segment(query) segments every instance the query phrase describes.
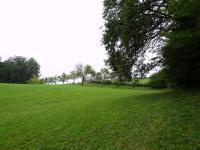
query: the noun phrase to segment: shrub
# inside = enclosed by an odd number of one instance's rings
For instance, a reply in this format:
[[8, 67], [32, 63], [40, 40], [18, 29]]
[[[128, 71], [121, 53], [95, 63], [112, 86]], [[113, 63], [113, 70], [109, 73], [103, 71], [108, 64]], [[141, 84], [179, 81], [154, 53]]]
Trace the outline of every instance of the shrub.
[[110, 80], [103, 80], [102, 83], [108, 85], [112, 85], [114, 83]]
[[29, 84], [44, 84], [44, 81], [41, 79], [35, 77], [33, 78], [32, 78], [26, 82]]
[[161, 88], [166, 88], [167, 86], [167, 78], [166, 74], [164, 70], [162, 70], [154, 74], [150, 77], [150, 85], [152, 88], [163, 89]]
[[139, 79], [138, 80], [138, 81], [135, 86], [138, 87], [151, 87], [150, 83], [149, 82], [149, 78], [141, 78]]
[[[120, 86], [129, 86], [133, 87], [133, 86], [132, 82], [122, 82], [118, 83], [117, 81], [113, 80], [114, 81], [110, 80], [99, 80], [95, 81], [90, 81], [90, 83], [102, 84], [107, 85], [117, 85], [118, 84]], [[149, 80], [146, 81], [148, 82], [142, 83], [138, 83], [134, 86], [137, 87], [150, 87]]]
[[96, 81], [90, 81], [90, 83], [103, 84], [107, 85], [111, 85], [115, 84], [113, 81], [109, 80], [98, 80]]

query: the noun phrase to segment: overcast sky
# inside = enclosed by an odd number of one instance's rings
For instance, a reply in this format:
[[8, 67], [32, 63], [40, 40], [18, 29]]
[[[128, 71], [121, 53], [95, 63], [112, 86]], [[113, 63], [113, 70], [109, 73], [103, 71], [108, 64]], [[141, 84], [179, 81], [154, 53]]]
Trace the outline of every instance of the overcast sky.
[[58, 75], [64, 72], [68, 72], [72, 70], [75, 64], [80, 62], [92, 65], [97, 70], [104, 66], [103, 60], [106, 58], [105, 50], [101, 43], [102, 36], [102, 32], [100, 28], [103, 24], [102, 14], [103, 8], [103, 0], [0, 0], [0, 56], [4, 60], [11, 56], [18, 56], [33, 57], [38, 61], [41, 66], [41, 73], [43, 77], [45, 76]]

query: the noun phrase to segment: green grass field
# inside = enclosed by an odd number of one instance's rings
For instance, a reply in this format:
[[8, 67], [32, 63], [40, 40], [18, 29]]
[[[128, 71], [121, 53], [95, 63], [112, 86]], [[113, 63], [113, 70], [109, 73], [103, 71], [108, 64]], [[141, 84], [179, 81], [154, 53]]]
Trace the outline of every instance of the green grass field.
[[53, 150], [60, 149], [68, 149], [95, 150], [93, 149], [110, 150], [114, 149], [125, 150], [175, 150], [200, 150], [200, 94], [199, 90], [154, 90], [146, 88], [119, 88], [102, 86], [96, 87], [95, 85], [79, 86], [71, 86], [25, 85], [0, 84], [0, 150], [27, 149]]

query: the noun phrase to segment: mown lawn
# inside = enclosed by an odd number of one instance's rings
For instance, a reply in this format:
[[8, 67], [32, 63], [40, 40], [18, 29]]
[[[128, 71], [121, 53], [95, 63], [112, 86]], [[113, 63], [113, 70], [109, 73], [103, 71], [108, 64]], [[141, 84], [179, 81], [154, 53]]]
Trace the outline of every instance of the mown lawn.
[[102, 87], [90, 86], [65, 86], [33, 85], [24, 85], [0, 84], [0, 150], [23, 149], [44, 149], [48, 150], [65, 149], [78, 149], [95, 150], [93, 149], [110, 150], [114, 149], [125, 150], [171, 150], [175, 149], [180, 150], [200, 150], [200, 90], [156, 90], [140, 88], [136, 89], [128, 88]]

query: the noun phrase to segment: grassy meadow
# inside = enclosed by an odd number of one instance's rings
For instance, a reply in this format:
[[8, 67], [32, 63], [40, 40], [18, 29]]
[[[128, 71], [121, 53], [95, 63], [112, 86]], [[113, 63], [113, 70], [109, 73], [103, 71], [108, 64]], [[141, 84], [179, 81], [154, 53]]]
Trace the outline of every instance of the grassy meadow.
[[100, 149], [103, 150], [159, 150], [163, 149], [170, 150], [196, 150], [200, 149], [200, 94], [199, 90], [155, 90], [148, 88], [118, 88], [110, 86], [104, 86], [88, 85], [84, 86], [72, 85], [28, 85], [0, 84], [0, 150], [30, 149], [37, 150], [75, 149], [88, 150]]

